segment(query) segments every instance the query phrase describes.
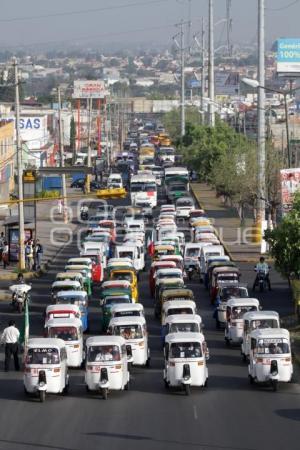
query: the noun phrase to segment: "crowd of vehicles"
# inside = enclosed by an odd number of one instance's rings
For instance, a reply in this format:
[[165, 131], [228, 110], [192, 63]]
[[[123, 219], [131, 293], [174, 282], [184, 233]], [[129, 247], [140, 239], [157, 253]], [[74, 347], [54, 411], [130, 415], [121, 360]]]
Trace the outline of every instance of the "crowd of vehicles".
[[[161, 381], [167, 389], [178, 390], [188, 395], [198, 387], [208, 387], [208, 362], [210, 355], [205, 336], [200, 304], [189, 283], [204, 283], [214, 310], [213, 315], [218, 331], [223, 329], [226, 346], [241, 345], [242, 360], [248, 361], [248, 376], [251, 383], [268, 383], [276, 390], [279, 382], [290, 382], [293, 372], [289, 333], [281, 328], [278, 314], [273, 311], [263, 311], [257, 298], [249, 298], [248, 287], [240, 282], [241, 274], [239, 269], [226, 253], [218, 234], [206, 212], [195, 201], [190, 191], [189, 172], [186, 167], [176, 166], [176, 153], [167, 134], [161, 127], [154, 130], [148, 125], [142, 132], [130, 131], [122, 153], [117, 155], [114, 169], [106, 182], [109, 188], [127, 187], [130, 205], [125, 207], [120, 218], [112, 205], [92, 207], [86, 205], [84, 212], [86, 224], [79, 252], [67, 261], [64, 270], [57, 273], [51, 287], [51, 304], [45, 310], [44, 337], [30, 339], [26, 350], [24, 383], [25, 391], [30, 394], [36, 393], [43, 402], [47, 393], [67, 393], [69, 386], [68, 368], [83, 368], [85, 372], [84, 381], [87, 392], [98, 392], [105, 400], [113, 390], [128, 390], [130, 386], [132, 366], [150, 366], [151, 356], [145, 312], [140, 300], [139, 283], [140, 274], [147, 268], [149, 294], [153, 300], [153, 314], [160, 328], [160, 339], [164, 361]], [[90, 304], [92, 296], [97, 299], [98, 317], [97, 335], [85, 338], [84, 333], [90, 333]], [[12, 290], [18, 303], [18, 291], [12, 286]], [[165, 201], [159, 204], [159, 193]], [[187, 233], [182, 231], [182, 222]]]

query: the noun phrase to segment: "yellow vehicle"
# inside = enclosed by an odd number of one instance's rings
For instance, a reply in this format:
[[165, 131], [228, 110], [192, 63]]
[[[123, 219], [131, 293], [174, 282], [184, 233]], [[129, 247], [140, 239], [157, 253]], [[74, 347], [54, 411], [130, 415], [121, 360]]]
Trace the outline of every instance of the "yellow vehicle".
[[160, 133], [158, 137], [159, 139], [160, 145], [163, 146], [171, 146], [171, 140], [168, 134], [162, 133]]
[[152, 146], [144, 146], [140, 148], [139, 152], [139, 156], [155, 157], [155, 148]]
[[105, 189], [97, 190], [96, 194], [98, 198], [104, 199], [111, 198], [125, 198], [127, 194], [126, 189], [124, 188], [107, 188], [109, 189]]
[[134, 269], [126, 268], [122, 269], [118, 268], [119, 269], [112, 269], [110, 272], [110, 280], [124, 280], [129, 281], [131, 289], [133, 302], [135, 303], [138, 302], [138, 282], [136, 273]]

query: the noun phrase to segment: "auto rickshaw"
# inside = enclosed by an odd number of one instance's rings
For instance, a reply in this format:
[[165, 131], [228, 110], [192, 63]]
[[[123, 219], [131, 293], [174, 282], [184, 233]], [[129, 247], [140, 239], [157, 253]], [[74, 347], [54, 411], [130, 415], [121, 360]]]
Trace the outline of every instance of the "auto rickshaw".
[[81, 285], [79, 281], [65, 280], [61, 281], [56, 281], [52, 283], [51, 290], [52, 301], [55, 302], [57, 297], [58, 292], [63, 291], [79, 291], [82, 289]]
[[89, 296], [93, 295], [92, 294], [93, 285], [92, 278], [92, 269], [82, 264], [68, 264], [64, 267], [66, 271], [76, 272], [76, 271], [82, 274], [83, 278], [84, 288]]
[[191, 300], [170, 300], [172, 301], [167, 301], [162, 305], [161, 320], [162, 328], [165, 324], [166, 318], [171, 315], [180, 314], [184, 314], [188, 315], [190, 314], [195, 315], [197, 312], [197, 310], [195, 302]]
[[126, 268], [122, 269], [116, 268], [110, 271], [110, 279], [113, 280], [124, 280], [129, 281], [131, 288], [132, 294], [132, 298], [134, 302], [138, 302], [138, 285], [137, 276], [134, 268]]
[[232, 298], [227, 301], [226, 311], [226, 315], [227, 321], [225, 329], [225, 339], [226, 345], [230, 345], [232, 343], [241, 343], [242, 341], [244, 324], [243, 321], [243, 315], [248, 312], [253, 311], [258, 311], [260, 306], [259, 301], [254, 298], [245, 298], [241, 299], [237, 298]]
[[249, 337], [251, 342], [250, 357], [248, 368], [249, 380], [251, 384], [256, 383], [269, 383], [275, 392], [278, 388], [278, 382], [291, 382], [293, 374], [292, 354], [291, 353], [290, 335], [288, 330], [279, 328], [268, 328], [266, 329], [257, 329], [251, 332]]
[[81, 367], [83, 360], [83, 336], [82, 323], [79, 318], [53, 318], [47, 321], [45, 329], [46, 337], [62, 339], [65, 343], [67, 352], [67, 361], [68, 367]]
[[220, 282], [224, 282], [236, 284], [240, 279], [241, 274], [238, 268], [236, 267], [228, 267], [230, 266], [224, 267], [217, 267], [213, 269], [211, 279], [210, 291], [210, 295], [211, 303], [214, 304], [218, 290], [218, 287]]
[[171, 254], [173, 255], [164, 255], [160, 257], [160, 261], [171, 261], [175, 262], [176, 266], [177, 267], [181, 269], [184, 273], [184, 263], [183, 258], [181, 255], [177, 255]]
[[79, 306], [74, 304], [66, 304], [64, 305], [60, 304], [56, 304], [54, 305], [48, 305], [45, 312], [45, 325], [43, 326], [46, 326], [48, 320], [62, 318], [80, 318], [81, 314]]
[[175, 255], [175, 248], [173, 245], [167, 244], [161, 244], [157, 245], [154, 245], [154, 251], [153, 260], [156, 261], [161, 259], [161, 256], [170, 255]]
[[215, 268], [226, 267], [237, 267], [235, 263], [231, 261], [227, 260], [228, 261], [222, 261], [216, 260], [209, 263], [207, 269], [204, 280], [204, 282], [205, 286], [208, 290], [212, 283], [213, 272]]
[[89, 316], [88, 301], [88, 297], [87, 292], [83, 290], [73, 291], [61, 291], [57, 293], [56, 299], [56, 303], [62, 306], [67, 309], [71, 305], [77, 305], [80, 310], [80, 316], [82, 324], [83, 332], [88, 332], [89, 328]]
[[280, 321], [279, 314], [274, 311], [264, 311], [256, 311], [245, 313], [243, 317], [243, 333], [241, 347], [241, 352], [243, 360], [245, 361], [249, 358], [251, 344], [250, 339], [250, 333], [254, 330], [258, 329], [273, 328], [280, 328]]
[[162, 334], [161, 338], [162, 340], [162, 344], [164, 347], [165, 339], [166, 335], [173, 333], [178, 333], [195, 332], [199, 333], [202, 332], [202, 319], [197, 313], [193, 316], [189, 314], [188, 315], [182, 314], [174, 314], [176, 315], [171, 315], [166, 318], [165, 324], [162, 328]]
[[86, 361], [85, 382], [87, 391], [101, 391], [104, 400], [106, 400], [109, 392], [115, 390], [128, 390], [129, 386], [130, 376], [128, 368], [128, 363], [132, 361], [131, 348], [127, 348], [125, 339], [120, 336], [108, 336], [99, 336], [91, 337], [86, 340]]
[[103, 293], [103, 297], [100, 302], [102, 313], [101, 323], [103, 332], [106, 332], [109, 322], [111, 318], [111, 310], [114, 305], [125, 304], [132, 304], [131, 290], [127, 289], [106, 289]]
[[160, 305], [160, 298], [162, 294], [165, 290], [172, 289], [176, 289], [184, 288], [185, 284], [183, 279], [178, 277], [179, 278], [166, 278], [159, 280], [157, 280], [155, 287], [155, 294], [154, 298], [155, 306], [158, 302]]
[[28, 340], [24, 371], [24, 389], [26, 394], [37, 394], [41, 402], [45, 402], [46, 393], [50, 393], [59, 394], [68, 392], [69, 383], [69, 379], [67, 363], [67, 352], [65, 343], [62, 339], [48, 338], [32, 338]]
[[165, 387], [176, 387], [182, 389], [188, 396], [190, 393], [190, 386], [207, 386], [208, 371], [206, 362], [209, 356], [205, 339], [202, 333], [171, 333], [166, 336], [164, 352], [165, 358], [165, 363], [163, 375]]
[[112, 306], [111, 311], [111, 316], [112, 318], [117, 317], [124, 317], [139, 316], [144, 317], [145, 315], [144, 308], [142, 304], [140, 303], [133, 303], [129, 304], [125, 303], [127, 304], [116, 304]]
[[174, 288], [172, 287], [168, 289], [165, 289], [160, 293], [159, 300], [155, 305], [155, 317], [160, 317], [161, 313], [162, 306], [165, 302], [169, 301], [178, 300], [194, 300], [194, 295], [192, 290], [185, 288]]
[[230, 298], [248, 298], [249, 296], [248, 291], [246, 285], [241, 285], [237, 280], [236, 284], [232, 283], [228, 285], [226, 281], [222, 282], [220, 281], [218, 286], [218, 290], [215, 302], [216, 309], [214, 313], [214, 317], [216, 320], [216, 327], [220, 328], [221, 325], [225, 326], [227, 322], [226, 316], [226, 312], [227, 302]]
[[176, 267], [176, 263], [172, 261], [154, 261], [151, 265], [149, 275], [149, 284], [150, 292], [152, 297], [154, 296], [155, 288], [155, 275], [156, 271], [162, 268], [174, 268]]
[[58, 281], [62, 281], [66, 280], [75, 281], [79, 281], [81, 285], [81, 288], [84, 289], [84, 279], [82, 274], [78, 272], [73, 272], [69, 271], [67, 272], [57, 272], [55, 280]]
[[150, 363], [150, 350], [148, 344], [148, 335], [145, 318], [140, 316], [129, 316], [125, 317], [117, 317], [111, 318], [108, 328], [108, 334], [118, 336], [122, 336], [126, 342], [126, 346], [129, 345], [131, 346], [132, 356], [132, 364], [135, 365], [145, 366], [149, 367]]

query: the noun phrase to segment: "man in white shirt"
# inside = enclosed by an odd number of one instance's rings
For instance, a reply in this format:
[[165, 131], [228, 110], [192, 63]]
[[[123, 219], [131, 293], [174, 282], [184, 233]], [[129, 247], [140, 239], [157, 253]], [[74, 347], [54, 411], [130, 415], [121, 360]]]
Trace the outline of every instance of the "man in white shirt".
[[11, 355], [14, 359], [15, 370], [18, 371], [20, 370], [18, 354], [19, 348], [18, 342], [20, 335], [20, 331], [16, 328], [14, 320], [10, 320], [7, 328], [5, 328], [1, 337], [1, 344], [5, 344], [5, 371], [8, 372], [9, 370]]

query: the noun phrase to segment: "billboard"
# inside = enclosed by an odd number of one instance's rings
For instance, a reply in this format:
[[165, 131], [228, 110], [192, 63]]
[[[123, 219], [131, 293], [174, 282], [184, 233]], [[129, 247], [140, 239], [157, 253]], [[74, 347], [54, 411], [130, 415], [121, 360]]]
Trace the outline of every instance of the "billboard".
[[37, 150], [45, 146], [49, 139], [50, 135], [48, 130], [47, 121], [47, 115], [33, 116], [24, 116], [22, 115], [19, 120], [19, 125], [21, 138], [24, 143], [26, 143], [29, 150]]
[[102, 80], [74, 80], [73, 97], [75, 99], [86, 99], [90, 98], [95, 99], [102, 99], [106, 97], [109, 93], [107, 90], [105, 82]]
[[277, 42], [277, 73], [300, 73], [300, 39], [279, 39]]
[[219, 72], [215, 72], [215, 94], [218, 95], [222, 95], [233, 96], [238, 95], [239, 91], [239, 85], [240, 81], [239, 74], [238, 72], [234, 72], [218, 71]]
[[281, 196], [282, 204], [283, 211], [287, 211], [290, 210], [292, 205], [294, 196], [296, 192], [300, 191], [300, 168], [294, 168], [290, 169], [284, 169], [280, 171], [281, 192]]

